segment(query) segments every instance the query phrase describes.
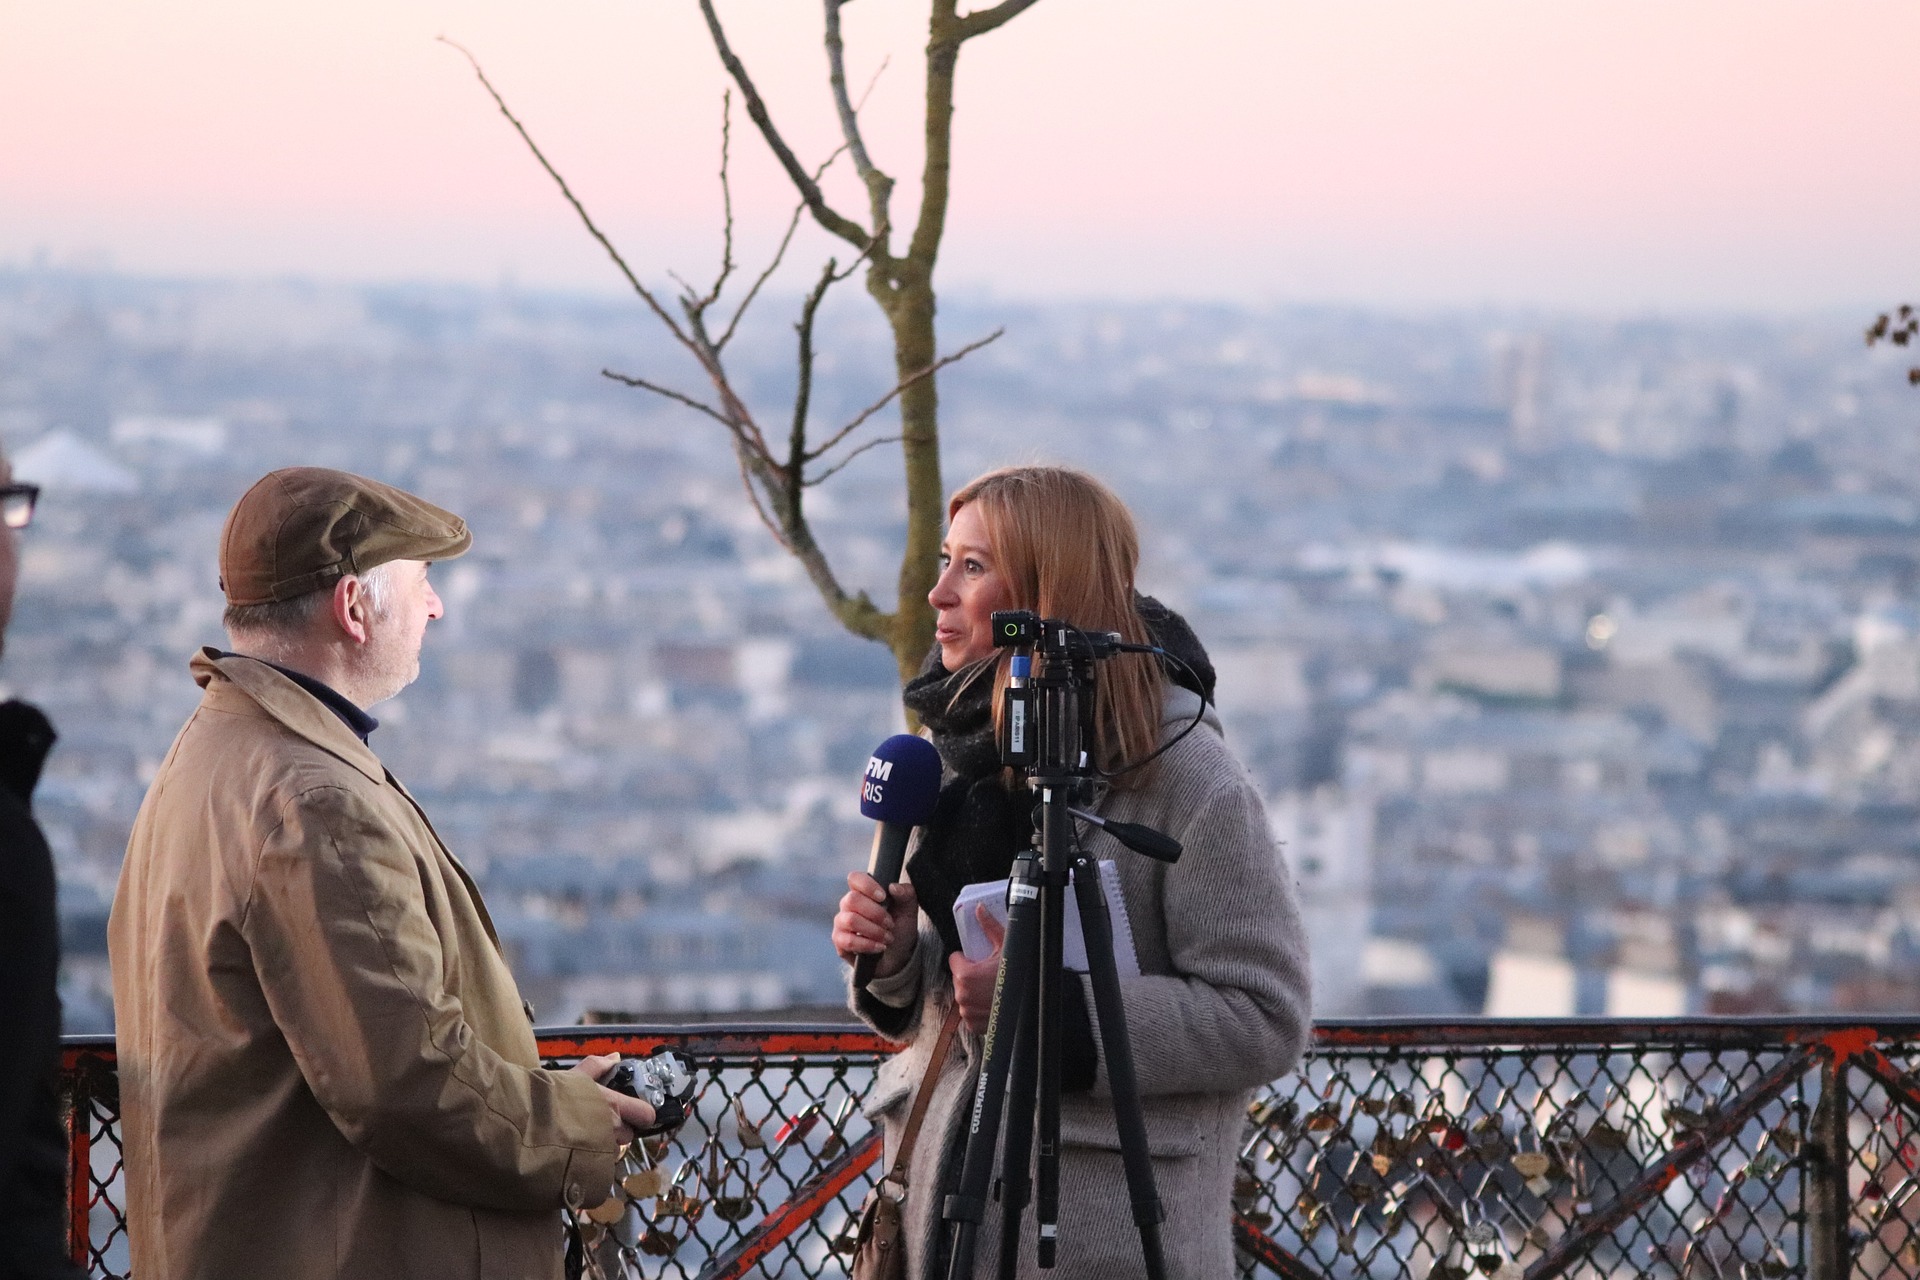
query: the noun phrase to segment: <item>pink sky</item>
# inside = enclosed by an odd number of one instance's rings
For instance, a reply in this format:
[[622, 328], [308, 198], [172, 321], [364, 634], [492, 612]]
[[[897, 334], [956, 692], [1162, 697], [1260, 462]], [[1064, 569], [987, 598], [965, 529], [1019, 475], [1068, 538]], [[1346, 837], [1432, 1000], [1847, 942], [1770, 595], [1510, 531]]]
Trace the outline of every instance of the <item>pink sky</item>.
[[[1401, 305], [1503, 303], [1602, 308], [1872, 306], [1920, 293], [1920, 5], [1902, 0], [1226, 0], [1047, 0], [963, 53], [945, 284], [1023, 295], [1180, 295]], [[716, 152], [721, 76], [691, 0], [340, 0], [300, 6], [245, 0], [0, 0], [0, 262], [104, 262], [132, 270], [612, 286], [608, 269], [439, 33], [468, 43], [649, 278], [707, 271], [717, 251]], [[795, 144], [815, 158], [834, 141], [814, 0], [730, 0], [722, 9]], [[846, 11], [856, 81], [892, 55], [869, 108], [877, 157], [912, 189], [921, 5], [864, 0]], [[765, 239], [789, 200], [743, 117], [735, 122], [739, 199], [747, 235]]]

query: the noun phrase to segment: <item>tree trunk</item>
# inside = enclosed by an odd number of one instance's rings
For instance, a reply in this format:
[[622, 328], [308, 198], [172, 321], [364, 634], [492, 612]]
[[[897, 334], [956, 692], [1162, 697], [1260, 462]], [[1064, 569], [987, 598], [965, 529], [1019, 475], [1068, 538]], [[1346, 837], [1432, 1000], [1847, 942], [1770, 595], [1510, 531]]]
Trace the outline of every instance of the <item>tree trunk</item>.
[[[932, 644], [935, 618], [927, 597], [938, 575], [938, 558], [945, 513], [938, 424], [938, 389], [934, 376], [916, 381], [901, 397], [903, 463], [906, 492], [906, 537], [898, 579], [898, 596], [889, 643], [903, 682], [917, 674]], [[884, 302], [893, 329], [897, 375], [903, 379], [936, 359], [935, 298], [929, 282], [908, 283]]]
[[[962, 35], [956, 18], [957, 0], [932, 0], [929, 23], [921, 205], [906, 256], [893, 262], [887, 278], [871, 272], [868, 285], [892, 324], [897, 377], [903, 378], [932, 365], [937, 358], [933, 273], [943, 235], [950, 188], [951, 134], [955, 74]], [[935, 616], [926, 598], [938, 576], [945, 494], [940, 464], [937, 378], [929, 376], [914, 383], [901, 398], [903, 463], [907, 502], [907, 520], [891, 646], [904, 683], [917, 673], [933, 641]]]

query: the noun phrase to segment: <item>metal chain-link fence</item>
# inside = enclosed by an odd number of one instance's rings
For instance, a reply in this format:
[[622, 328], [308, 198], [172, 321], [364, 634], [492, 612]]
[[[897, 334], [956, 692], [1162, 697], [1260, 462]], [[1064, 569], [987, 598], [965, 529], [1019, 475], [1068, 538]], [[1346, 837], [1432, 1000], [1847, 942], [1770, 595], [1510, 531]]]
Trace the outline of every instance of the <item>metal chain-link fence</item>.
[[842, 1028], [767, 1029], [703, 1036], [609, 1029], [541, 1038], [542, 1050], [556, 1066], [593, 1053], [641, 1054], [666, 1044], [694, 1058], [699, 1078], [686, 1126], [633, 1152], [611, 1199], [575, 1218], [590, 1280], [623, 1280], [629, 1276], [689, 1278], [718, 1275], [845, 1276], [855, 1222], [879, 1145], [860, 1107], [887, 1047], [870, 1033]]
[[[1243, 1275], [1278, 1274], [1293, 1280], [1547, 1280], [1559, 1276], [1661, 1276], [1685, 1280], [1920, 1278], [1920, 1022], [1706, 1020], [1681, 1022], [1372, 1022], [1323, 1025], [1302, 1068], [1252, 1098], [1233, 1198]], [[692, 1056], [701, 1070], [691, 1120], [674, 1136], [634, 1151], [613, 1199], [576, 1219], [582, 1263], [592, 1277], [846, 1276], [857, 1209], [877, 1172], [878, 1142], [860, 1106], [887, 1047], [873, 1035], [850, 1027], [761, 1025], [732, 1028], [581, 1028], [541, 1034], [541, 1052], [556, 1066], [590, 1053], [643, 1054], [666, 1044]], [[74, 1037], [65, 1050], [73, 1152], [74, 1255], [97, 1277], [128, 1274], [112, 1040]]]

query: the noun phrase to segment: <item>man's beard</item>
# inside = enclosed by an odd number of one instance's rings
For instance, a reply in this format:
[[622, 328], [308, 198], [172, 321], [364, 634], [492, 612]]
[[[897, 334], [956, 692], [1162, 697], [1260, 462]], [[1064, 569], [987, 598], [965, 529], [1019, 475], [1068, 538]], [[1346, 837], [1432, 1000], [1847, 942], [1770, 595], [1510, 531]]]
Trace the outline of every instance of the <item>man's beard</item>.
[[383, 629], [377, 629], [368, 648], [364, 685], [369, 694], [368, 707], [396, 696], [420, 675], [419, 647], [416, 643], [409, 652], [404, 638]]

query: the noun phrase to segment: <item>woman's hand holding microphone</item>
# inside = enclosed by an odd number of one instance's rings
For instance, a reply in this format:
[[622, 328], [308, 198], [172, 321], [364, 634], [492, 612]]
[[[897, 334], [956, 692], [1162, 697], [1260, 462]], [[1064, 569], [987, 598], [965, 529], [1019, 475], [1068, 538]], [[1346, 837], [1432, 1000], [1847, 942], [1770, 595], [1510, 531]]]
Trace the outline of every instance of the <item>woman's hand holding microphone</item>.
[[912, 885], [903, 881], [892, 885], [891, 892], [865, 871], [852, 871], [848, 877], [849, 891], [843, 896], [833, 923], [832, 938], [836, 952], [851, 965], [860, 955], [878, 955], [875, 977], [889, 977], [901, 971], [912, 957], [917, 943], [918, 905]]

